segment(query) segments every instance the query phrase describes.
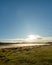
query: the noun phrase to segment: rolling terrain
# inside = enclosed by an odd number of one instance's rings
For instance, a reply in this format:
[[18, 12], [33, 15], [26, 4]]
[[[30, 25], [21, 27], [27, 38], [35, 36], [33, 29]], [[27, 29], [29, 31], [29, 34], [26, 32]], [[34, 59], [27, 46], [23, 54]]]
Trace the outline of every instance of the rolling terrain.
[[30, 46], [26, 47], [28, 46], [15, 48], [10, 48], [0, 49], [0, 65], [52, 65], [52, 45], [47, 45], [49, 46], [46, 45], [42, 46]]

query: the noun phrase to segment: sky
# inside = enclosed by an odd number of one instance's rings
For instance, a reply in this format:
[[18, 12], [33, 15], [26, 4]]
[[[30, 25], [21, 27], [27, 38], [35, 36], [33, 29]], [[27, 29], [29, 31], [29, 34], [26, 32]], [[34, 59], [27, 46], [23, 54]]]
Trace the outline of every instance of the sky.
[[52, 0], [0, 0], [0, 39], [10, 38], [8, 39], [13, 38], [23, 38], [30, 34], [33, 34], [43, 36], [52, 36]]

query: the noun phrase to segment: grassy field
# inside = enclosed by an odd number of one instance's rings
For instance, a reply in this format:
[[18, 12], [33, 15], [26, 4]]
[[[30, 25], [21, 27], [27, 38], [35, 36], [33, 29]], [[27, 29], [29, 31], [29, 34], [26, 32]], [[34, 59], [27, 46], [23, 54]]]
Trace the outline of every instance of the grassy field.
[[46, 46], [41, 46], [29, 47], [25, 47], [15, 48], [1, 49], [0, 50], [0, 65], [52, 65], [52, 45], [48, 46], [44, 45]]

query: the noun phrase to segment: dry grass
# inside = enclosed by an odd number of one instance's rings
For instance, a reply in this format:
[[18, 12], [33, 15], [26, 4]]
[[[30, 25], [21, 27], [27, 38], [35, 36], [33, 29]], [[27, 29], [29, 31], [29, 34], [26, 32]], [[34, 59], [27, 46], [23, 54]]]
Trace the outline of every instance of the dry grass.
[[0, 49], [0, 65], [52, 65], [52, 45], [48, 46], [44, 46], [30, 47], [26, 47], [14, 48], [4, 49]]

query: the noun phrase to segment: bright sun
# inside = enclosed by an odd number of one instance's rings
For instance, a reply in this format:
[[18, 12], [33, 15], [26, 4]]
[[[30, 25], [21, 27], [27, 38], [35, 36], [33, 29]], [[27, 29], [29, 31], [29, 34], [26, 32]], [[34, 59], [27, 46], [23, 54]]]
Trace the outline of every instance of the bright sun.
[[31, 41], [35, 40], [41, 36], [38, 35], [28, 35], [26, 39], [27, 41]]

